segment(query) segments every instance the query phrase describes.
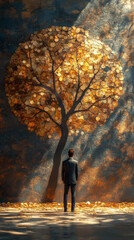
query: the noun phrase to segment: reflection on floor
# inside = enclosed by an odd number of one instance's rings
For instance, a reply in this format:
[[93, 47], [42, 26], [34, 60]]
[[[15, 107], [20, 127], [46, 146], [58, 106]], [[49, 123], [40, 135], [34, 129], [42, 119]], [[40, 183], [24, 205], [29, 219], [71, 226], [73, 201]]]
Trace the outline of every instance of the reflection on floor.
[[8, 239], [13, 240], [17, 239], [32, 240], [40, 240], [55, 240], [59, 239], [82, 240], [86, 239], [97, 240], [134, 240], [134, 231], [133, 227], [134, 219], [134, 209], [131, 209], [131, 211], [125, 212], [118, 209], [107, 208], [103, 211], [99, 209], [93, 212], [89, 211], [78, 211], [77, 209], [75, 213], [68, 212], [64, 213], [62, 208], [59, 208], [58, 211], [49, 208], [43, 211], [34, 211], [30, 209], [22, 209], [8, 208], [8, 210], [4, 207], [0, 209], [0, 240]]

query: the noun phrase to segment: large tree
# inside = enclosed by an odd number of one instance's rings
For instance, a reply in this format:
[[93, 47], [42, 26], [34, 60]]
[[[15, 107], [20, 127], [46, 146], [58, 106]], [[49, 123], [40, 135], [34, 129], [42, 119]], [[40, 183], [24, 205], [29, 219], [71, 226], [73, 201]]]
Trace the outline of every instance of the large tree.
[[123, 92], [122, 84], [123, 78], [121, 65], [115, 55], [108, 46], [104, 45], [101, 41], [92, 39], [87, 32], [82, 29], [73, 27], [72, 28], [64, 27], [52, 27], [32, 34], [26, 42], [19, 45], [19, 46], [11, 58], [8, 68], [8, 73], [6, 79], [6, 90], [9, 102], [14, 114], [18, 117], [20, 121], [27, 125], [28, 129], [35, 132], [41, 136], [48, 136], [48, 138], [60, 138], [58, 145], [54, 154], [52, 171], [49, 179], [44, 201], [53, 201], [57, 184], [58, 174], [61, 159], [61, 155], [67, 141], [68, 135], [73, 135], [84, 134], [84, 132], [91, 132], [96, 126], [104, 124], [117, 105], [119, 97]]

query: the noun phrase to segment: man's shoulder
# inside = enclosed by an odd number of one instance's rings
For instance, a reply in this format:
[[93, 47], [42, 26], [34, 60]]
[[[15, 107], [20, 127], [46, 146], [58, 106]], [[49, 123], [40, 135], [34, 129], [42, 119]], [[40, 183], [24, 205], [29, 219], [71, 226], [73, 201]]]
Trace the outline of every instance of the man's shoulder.
[[75, 164], [78, 164], [78, 161], [73, 158], [72, 158], [69, 160]]
[[78, 162], [76, 159], [72, 158], [73, 161]]
[[68, 162], [69, 158], [66, 159], [62, 161], [63, 164]]
[[71, 162], [78, 164], [78, 161], [72, 158], [68, 158], [64, 160], [63, 161], [62, 163], [64, 164], [70, 161]]
[[78, 161], [74, 159], [73, 160], [77, 165], [78, 163]]

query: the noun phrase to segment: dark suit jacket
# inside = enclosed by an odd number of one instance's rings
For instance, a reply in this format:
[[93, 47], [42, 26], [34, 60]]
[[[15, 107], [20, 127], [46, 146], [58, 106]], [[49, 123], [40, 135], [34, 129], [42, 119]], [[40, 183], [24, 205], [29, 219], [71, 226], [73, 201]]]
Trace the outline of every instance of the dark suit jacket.
[[64, 183], [65, 184], [76, 184], [76, 182], [78, 179], [78, 162], [72, 158], [68, 158], [68, 159], [63, 161], [62, 164], [62, 180]]

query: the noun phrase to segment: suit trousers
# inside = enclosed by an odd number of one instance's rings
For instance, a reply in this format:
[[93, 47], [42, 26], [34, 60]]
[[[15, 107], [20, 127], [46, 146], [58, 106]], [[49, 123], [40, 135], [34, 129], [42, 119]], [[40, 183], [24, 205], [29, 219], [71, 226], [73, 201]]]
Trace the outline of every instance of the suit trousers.
[[75, 196], [76, 188], [76, 184], [65, 184], [64, 187], [64, 211], [67, 211], [67, 201], [69, 188], [71, 188], [71, 210], [73, 213], [75, 206]]

